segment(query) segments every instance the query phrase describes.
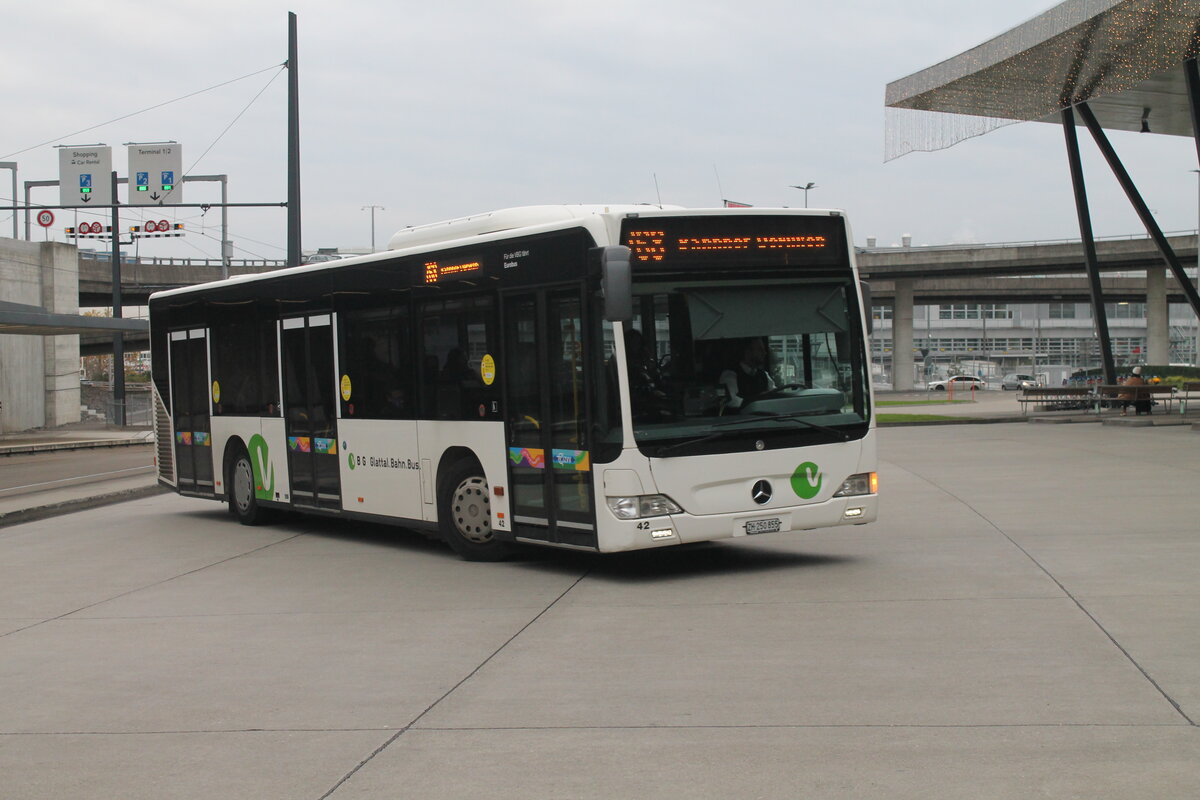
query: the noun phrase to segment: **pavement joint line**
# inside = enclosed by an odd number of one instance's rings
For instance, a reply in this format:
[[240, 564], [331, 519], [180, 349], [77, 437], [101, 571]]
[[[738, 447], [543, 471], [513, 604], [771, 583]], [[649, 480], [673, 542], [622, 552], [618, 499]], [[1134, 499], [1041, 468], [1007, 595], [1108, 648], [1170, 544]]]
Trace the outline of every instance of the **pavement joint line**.
[[910, 469], [909, 473], [919, 478], [940, 491], [953, 498], [976, 515], [1017, 549], [1059, 588], [1110, 642], [1141, 674], [1175, 710], [1190, 727], [1200, 727], [1183, 709], [1181, 705], [1166, 691], [1133, 656], [1062, 582], [1028, 551], [984, 514], [949, 490], [925, 476]]
[[[1186, 729], [1193, 727], [1183, 723], [1066, 723], [794, 723], [680, 725], [660, 724], [596, 725], [550, 725], [455, 727], [420, 727], [407, 729], [413, 733], [468, 732], [633, 730], [744, 730], [905, 729], [917, 730], [1060, 729], [1141, 729], [1145, 728]], [[183, 729], [128, 731], [0, 731], [0, 737], [48, 737], [71, 736], [106, 737], [129, 736], [160, 736], [301, 733], [351, 733], [396, 731], [395, 727], [259, 727], [219, 729]]]
[[262, 551], [306, 535], [302, 533], [298, 533], [213, 562], [148, 584], [124, 591], [73, 610], [45, 619], [40, 620], [20, 628], [0, 634], [0, 639], [53, 622], [60, 621], [79, 613], [132, 594], [162, 585], [186, 576], [198, 573], [207, 569]]
[[592, 573], [588, 568], [562, 592], [482, 661], [464, 677], [434, 701], [403, 727], [397, 731], [342, 777], [326, 792], [317, 799], [326, 800], [337, 791], [359, 771], [408, 731], [443, 701], [477, 674], [501, 652], [559, 603], [562, 599]]

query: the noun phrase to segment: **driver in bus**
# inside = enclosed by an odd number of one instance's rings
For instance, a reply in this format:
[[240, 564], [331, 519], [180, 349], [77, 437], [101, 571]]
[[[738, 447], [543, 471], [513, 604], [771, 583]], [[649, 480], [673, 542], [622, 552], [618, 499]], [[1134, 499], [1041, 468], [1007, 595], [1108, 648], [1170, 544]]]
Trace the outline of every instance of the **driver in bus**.
[[754, 337], [745, 341], [738, 364], [734, 367], [723, 371], [720, 376], [719, 381], [726, 391], [728, 399], [724, 407], [738, 410], [748, 401], [775, 388], [775, 382], [767, 369], [768, 351], [765, 341], [760, 337]]

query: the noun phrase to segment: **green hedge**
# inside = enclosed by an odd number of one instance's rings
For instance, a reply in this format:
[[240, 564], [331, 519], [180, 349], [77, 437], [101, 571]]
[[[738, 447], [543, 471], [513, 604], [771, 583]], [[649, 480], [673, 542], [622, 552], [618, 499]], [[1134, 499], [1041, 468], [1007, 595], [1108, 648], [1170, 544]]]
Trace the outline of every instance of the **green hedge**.
[[[1193, 367], [1174, 365], [1142, 365], [1142, 376], [1148, 380], [1156, 376], [1160, 378], [1162, 383], [1172, 385], [1181, 385], [1187, 382], [1200, 381], [1200, 367]], [[1081, 377], [1088, 379], [1103, 377], [1103, 368], [1093, 368], [1078, 371], [1071, 376], [1077, 379]], [[1118, 379], [1131, 374], [1132, 366], [1117, 367]]]

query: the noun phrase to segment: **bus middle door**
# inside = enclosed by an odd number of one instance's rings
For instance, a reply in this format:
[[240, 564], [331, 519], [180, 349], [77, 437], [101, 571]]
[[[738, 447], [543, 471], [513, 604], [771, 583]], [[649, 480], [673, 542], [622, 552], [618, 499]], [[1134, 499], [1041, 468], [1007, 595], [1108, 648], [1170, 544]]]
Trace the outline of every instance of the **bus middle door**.
[[577, 289], [510, 294], [505, 300], [506, 373], [508, 430], [507, 434], [513, 519], [518, 536], [583, 547], [596, 547], [595, 513], [592, 496], [585, 382], [585, 360], [581, 292]]
[[284, 412], [292, 502], [296, 505], [340, 510], [341, 504], [335, 394], [335, 371], [332, 314], [326, 313], [281, 319], [281, 339]]

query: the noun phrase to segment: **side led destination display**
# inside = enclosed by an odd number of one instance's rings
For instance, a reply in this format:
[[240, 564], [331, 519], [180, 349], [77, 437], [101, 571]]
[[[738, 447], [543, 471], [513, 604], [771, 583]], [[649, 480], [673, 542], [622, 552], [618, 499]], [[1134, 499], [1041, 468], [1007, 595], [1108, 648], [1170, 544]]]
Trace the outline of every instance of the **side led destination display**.
[[441, 262], [433, 260], [424, 263], [425, 284], [431, 284], [438, 283], [444, 280], [464, 278], [482, 273], [483, 269], [483, 263], [482, 259], [477, 258], [461, 259]]
[[690, 264], [803, 264], [826, 265], [840, 262], [844, 249], [844, 228], [840, 217], [797, 217], [780, 216], [732, 217], [706, 216], [686, 218], [630, 218], [623, 222], [622, 244], [630, 248], [634, 264], [653, 265]]

